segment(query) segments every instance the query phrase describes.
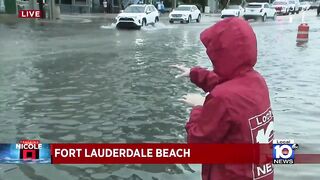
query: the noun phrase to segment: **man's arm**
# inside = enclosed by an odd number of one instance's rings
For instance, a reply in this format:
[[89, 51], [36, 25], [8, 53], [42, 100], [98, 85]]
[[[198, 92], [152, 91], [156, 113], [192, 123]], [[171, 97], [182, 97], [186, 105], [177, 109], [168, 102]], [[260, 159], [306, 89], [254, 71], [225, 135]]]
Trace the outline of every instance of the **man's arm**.
[[200, 88], [201, 88], [206, 92], [210, 92], [216, 85], [220, 83], [221, 79], [217, 74], [212, 71], [199, 67], [195, 67], [190, 70], [190, 74], [189, 74], [191, 82], [192, 82]]
[[222, 99], [214, 97], [209, 94], [206, 98], [206, 100], [203, 106], [197, 106], [193, 108], [191, 112], [189, 121], [186, 125], [187, 137], [187, 143], [219, 143], [227, 133], [231, 125], [231, 121], [229, 119], [226, 106]]

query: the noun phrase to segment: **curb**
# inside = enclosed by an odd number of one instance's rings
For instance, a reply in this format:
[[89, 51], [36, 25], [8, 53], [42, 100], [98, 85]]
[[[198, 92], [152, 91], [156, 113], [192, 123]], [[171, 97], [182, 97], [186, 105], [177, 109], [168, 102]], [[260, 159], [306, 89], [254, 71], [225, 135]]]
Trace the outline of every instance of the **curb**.
[[83, 18], [102, 18], [109, 19], [113, 19], [119, 14], [105, 14], [101, 13], [103, 14], [84, 14], [86, 15], [80, 14], [61, 14], [60, 17], [62, 19], [68, 19]]

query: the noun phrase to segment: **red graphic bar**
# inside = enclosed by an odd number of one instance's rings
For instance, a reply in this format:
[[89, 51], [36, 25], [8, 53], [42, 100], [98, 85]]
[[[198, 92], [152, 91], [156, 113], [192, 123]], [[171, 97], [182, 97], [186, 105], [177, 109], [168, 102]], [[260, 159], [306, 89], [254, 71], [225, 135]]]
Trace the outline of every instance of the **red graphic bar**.
[[224, 164], [228, 163], [239, 164], [247, 164], [249, 163], [264, 164], [272, 162], [272, 145], [264, 144], [265, 145], [257, 144], [51, 144], [51, 149], [52, 163], [55, 164], [165, 164], [178, 163], [185, 164], [183, 163], [196, 164]]

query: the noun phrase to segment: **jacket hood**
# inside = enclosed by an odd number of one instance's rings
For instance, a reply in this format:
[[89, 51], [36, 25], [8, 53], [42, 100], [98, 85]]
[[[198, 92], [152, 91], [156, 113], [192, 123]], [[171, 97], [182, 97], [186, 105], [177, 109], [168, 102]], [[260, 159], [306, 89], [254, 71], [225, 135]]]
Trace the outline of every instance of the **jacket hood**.
[[214, 72], [218, 74], [221, 78], [226, 79], [231, 79], [239, 75], [252, 69], [256, 63], [257, 59], [257, 43], [255, 34], [249, 23], [239, 18], [228, 18], [219, 22], [205, 30], [201, 33], [200, 38], [207, 50], [206, 51], [214, 67]]

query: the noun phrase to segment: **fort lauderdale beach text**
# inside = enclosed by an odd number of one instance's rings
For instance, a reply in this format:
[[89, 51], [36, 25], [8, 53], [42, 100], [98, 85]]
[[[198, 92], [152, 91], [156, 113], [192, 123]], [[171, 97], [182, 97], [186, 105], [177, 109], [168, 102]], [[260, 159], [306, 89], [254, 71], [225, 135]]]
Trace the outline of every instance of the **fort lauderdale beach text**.
[[56, 148], [58, 149], [54, 149], [54, 157], [62, 157], [67, 158], [65, 157], [71, 158], [69, 157], [79, 158], [77, 157], [94, 158], [96, 157], [101, 158], [106, 157], [119, 158], [123, 157], [123, 158], [127, 157], [132, 158], [136, 157], [151, 158], [155, 157], [160, 158], [172, 158], [176, 157], [181, 158], [189, 158], [191, 155], [191, 151], [189, 148], [175, 149], [164, 149], [166, 148], [160, 149], [159, 148], [155, 149], [150, 148], [144, 149], [134, 149], [126, 148], [120, 149], [122, 148], [116, 149], [101, 148], [91, 149], [82, 148], [70, 149], [62, 149]]

